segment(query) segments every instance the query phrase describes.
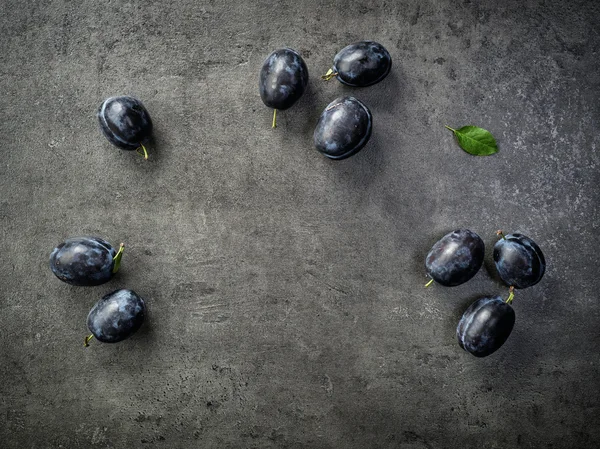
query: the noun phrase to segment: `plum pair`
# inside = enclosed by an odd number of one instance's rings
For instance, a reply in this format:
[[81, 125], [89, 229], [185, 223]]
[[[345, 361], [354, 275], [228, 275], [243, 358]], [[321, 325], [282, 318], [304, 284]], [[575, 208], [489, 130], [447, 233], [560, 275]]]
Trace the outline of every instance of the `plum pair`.
[[[316, 127], [313, 138], [316, 149], [330, 159], [339, 160], [352, 156], [362, 149], [367, 143], [371, 135], [372, 129], [372, 114], [368, 107], [358, 99], [350, 96], [344, 96], [336, 99], [327, 106], [321, 115]], [[333, 66], [321, 79], [328, 80], [335, 78], [344, 85], [355, 87], [366, 87], [379, 83], [391, 72], [392, 60], [388, 51], [379, 43], [372, 41], [361, 41], [344, 47], [334, 58]]]
[[[456, 286], [464, 283], [471, 279], [479, 270], [483, 263], [485, 248], [484, 242], [477, 233], [466, 229], [459, 229], [446, 235], [433, 245], [426, 257], [425, 263], [427, 271], [432, 280], [444, 286]], [[538, 283], [543, 277], [545, 270], [545, 258], [539, 246], [530, 238], [521, 234], [510, 234], [505, 236], [501, 230], [496, 233], [502, 237], [494, 244], [493, 256], [496, 267], [501, 278], [507, 285], [520, 289], [530, 287]]]
[[[79, 286], [96, 286], [108, 282], [120, 268], [124, 247], [122, 242], [118, 251], [107, 241], [98, 237], [75, 237], [66, 240], [54, 248], [50, 256], [50, 266], [53, 273], [61, 280], [69, 284]], [[134, 334], [141, 326], [144, 320], [146, 307], [143, 298], [132, 290], [124, 289], [119, 289], [104, 296], [94, 305], [88, 315], [87, 324], [91, 334], [85, 338], [85, 347], [93, 337], [102, 342], [115, 343], [123, 340]]]
[[[368, 107], [358, 99], [350, 96], [344, 96], [336, 99], [327, 106], [320, 117], [313, 135], [313, 142], [319, 152], [330, 159], [339, 160], [347, 158], [357, 153], [367, 144], [372, 132], [372, 115]], [[268, 56], [260, 70], [259, 89], [262, 101], [265, 105], [274, 109], [272, 126], [276, 127], [276, 111], [288, 109], [295, 104], [305, 91], [309, 79], [307, 65], [297, 51], [289, 48], [284, 48], [275, 51]], [[365, 87], [378, 83], [386, 77], [391, 69], [391, 58], [389, 53], [381, 44], [371, 41], [362, 41], [350, 45], [341, 50], [334, 58], [333, 68], [322, 78], [328, 80], [334, 77], [347, 86]]]
[[[494, 245], [493, 258], [500, 277], [510, 287], [508, 300], [504, 301], [499, 296], [481, 298], [474, 302], [464, 313], [457, 327], [457, 337], [461, 347], [477, 357], [484, 357], [494, 352], [504, 344], [512, 331], [515, 321], [515, 314], [512, 304], [515, 288], [521, 289], [536, 285], [542, 278], [545, 271], [545, 259], [541, 250], [533, 240], [521, 234], [510, 234], [506, 236], [498, 230], [502, 238]], [[485, 247], [481, 238], [475, 233], [467, 229], [461, 229], [448, 234], [434, 244], [426, 258], [426, 268], [432, 279], [427, 285], [435, 282], [447, 286], [457, 286], [470, 280], [479, 270], [483, 262]]]

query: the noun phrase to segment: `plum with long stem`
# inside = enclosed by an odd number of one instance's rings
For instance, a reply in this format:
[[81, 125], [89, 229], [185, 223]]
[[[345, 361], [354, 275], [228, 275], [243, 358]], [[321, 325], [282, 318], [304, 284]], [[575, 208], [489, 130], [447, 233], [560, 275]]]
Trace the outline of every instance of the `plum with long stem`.
[[307, 86], [309, 77], [306, 64], [298, 52], [289, 48], [282, 48], [271, 53], [264, 62], [259, 75], [259, 90], [262, 101], [265, 105], [274, 109], [273, 113], [272, 128], [276, 128], [276, 116], [278, 110], [285, 110], [291, 107], [297, 102], [304, 92]]

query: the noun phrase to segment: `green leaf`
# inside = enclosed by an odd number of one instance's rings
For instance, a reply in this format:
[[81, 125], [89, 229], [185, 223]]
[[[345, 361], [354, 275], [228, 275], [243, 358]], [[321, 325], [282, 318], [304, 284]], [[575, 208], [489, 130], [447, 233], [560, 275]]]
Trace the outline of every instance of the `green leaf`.
[[489, 131], [475, 126], [465, 126], [457, 130], [446, 126], [446, 128], [452, 131], [456, 137], [461, 148], [468, 153], [477, 156], [487, 156], [496, 153], [498, 149], [495, 139]]

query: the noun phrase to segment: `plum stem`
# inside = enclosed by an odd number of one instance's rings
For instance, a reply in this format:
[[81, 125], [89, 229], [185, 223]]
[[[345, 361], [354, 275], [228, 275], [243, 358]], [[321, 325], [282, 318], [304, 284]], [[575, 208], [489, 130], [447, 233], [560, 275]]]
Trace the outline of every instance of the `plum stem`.
[[509, 291], [509, 295], [505, 302], [508, 304], [512, 304], [515, 295], [514, 294], [514, 286], [510, 286]]
[[446, 128], [451, 131], [454, 132], [456, 132], [456, 130], [446, 125], [444, 125], [445, 127]]
[[434, 279], [431, 279], [426, 285], [425, 283], [425, 288], [429, 287], [434, 281]]
[[[141, 155], [143, 156], [145, 160], [148, 160], [148, 153], [145, 147], [142, 143], [140, 143], [140, 147], [138, 147], [136, 151]], [[144, 150], [142, 151], [144, 152], [140, 152], [140, 149]]]
[[497, 235], [502, 237], [502, 239], [506, 240], [506, 236], [505, 238], [503, 231], [502, 230], [498, 230], [496, 233]]
[[276, 119], [277, 109], [274, 109], [272, 124], [272, 128], [276, 128]]
[[89, 347], [89, 342], [94, 338], [93, 334], [89, 334], [91, 335], [86, 336], [84, 342], [84, 347]]
[[321, 76], [322, 79], [326, 81], [328, 81], [337, 76], [339, 74], [332, 69], [329, 69], [327, 73], [326, 74]]
[[116, 273], [119, 270], [123, 253], [124, 251], [124, 243], [121, 243], [119, 249], [117, 253], [113, 259], [114, 265], [113, 263], [113, 268], [112, 273]]

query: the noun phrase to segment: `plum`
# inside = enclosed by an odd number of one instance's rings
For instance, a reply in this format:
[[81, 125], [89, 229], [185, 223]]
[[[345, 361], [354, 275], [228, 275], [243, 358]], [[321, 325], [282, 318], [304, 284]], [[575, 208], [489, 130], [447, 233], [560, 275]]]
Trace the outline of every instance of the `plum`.
[[106, 99], [99, 108], [97, 114], [100, 124], [101, 129], [107, 139], [114, 145], [123, 150], [137, 150], [142, 149], [145, 159], [148, 158], [147, 150], [143, 144], [150, 138], [153, 127], [152, 121], [148, 112], [141, 102], [136, 98], [129, 96], [118, 96]]
[[331, 102], [320, 116], [313, 135], [314, 145], [319, 152], [330, 159], [339, 160], [347, 158], [355, 154], [365, 146], [370, 138], [372, 131], [372, 115], [367, 106], [354, 97], [340, 97]]
[[108, 282], [119, 269], [124, 248], [123, 243], [117, 252], [106, 240], [98, 237], [73, 237], [66, 240], [54, 248], [50, 256], [50, 266], [53, 273], [61, 280], [72, 285], [81, 286], [96, 286]]
[[99, 341], [106, 343], [114, 343], [119, 342], [133, 335], [141, 326], [144, 320], [146, 308], [144, 300], [138, 294], [131, 290], [127, 289], [120, 289], [106, 295], [95, 304], [90, 311], [87, 320], [87, 325], [91, 333], [85, 340], [85, 346], [88, 346], [89, 341], [94, 337]]
[[259, 90], [262, 101], [266, 106], [274, 109], [272, 127], [276, 128], [276, 116], [277, 110], [285, 110], [290, 108], [297, 102], [304, 92], [308, 83], [309, 76], [307, 66], [300, 54], [294, 50], [289, 48], [282, 48], [271, 53], [264, 62], [259, 75]]
[[530, 287], [538, 283], [542, 278], [545, 272], [546, 265], [544, 256], [540, 248], [533, 240], [526, 236], [517, 233], [505, 235], [500, 231], [497, 233], [503, 237], [494, 244], [493, 258], [498, 272], [503, 281], [508, 285], [520, 289]]
[[512, 291], [509, 299], [505, 302], [499, 296], [480, 298], [470, 305], [461, 317], [457, 327], [457, 336], [459, 344], [463, 349], [477, 357], [485, 357], [496, 351], [505, 343], [512, 331], [515, 321], [515, 313], [513, 307], [509, 304], [512, 300]]
[[333, 67], [321, 78], [328, 80], [335, 77], [342, 83], [349, 86], [358, 87], [365, 87], [373, 85], [383, 80], [389, 73], [392, 66], [392, 62], [390, 54], [381, 44], [371, 41], [361, 41], [344, 47], [334, 58]]
[[446, 235], [433, 245], [426, 257], [425, 263], [427, 271], [432, 279], [428, 285], [433, 281], [445, 286], [457, 286], [466, 282], [472, 278], [478, 271], [482, 265], [483, 261], [485, 248], [484, 243], [480, 237], [475, 233], [467, 229], [458, 229]]

